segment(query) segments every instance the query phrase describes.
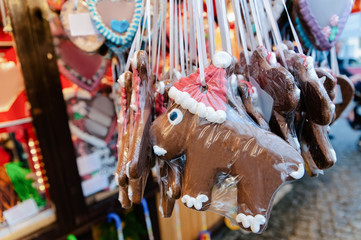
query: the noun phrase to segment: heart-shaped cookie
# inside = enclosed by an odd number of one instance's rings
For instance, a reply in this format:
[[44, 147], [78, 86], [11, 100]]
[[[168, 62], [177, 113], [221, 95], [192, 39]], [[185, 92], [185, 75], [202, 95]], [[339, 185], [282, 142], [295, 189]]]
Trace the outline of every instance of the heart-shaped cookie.
[[99, 32], [104, 35], [106, 39], [117, 45], [124, 45], [132, 41], [136, 33], [139, 24], [141, 19], [141, 9], [143, 4], [143, 0], [89, 0], [88, 3], [89, 9], [91, 16], [95, 23], [95, 25]]
[[81, 87], [89, 91], [93, 91], [98, 85], [100, 81], [106, 73], [110, 62], [110, 54], [104, 57], [98, 54], [91, 55], [86, 53], [78, 48], [71, 42], [64, 38], [60, 38], [54, 37], [54, 41], [55, 49], [58, 59], [58, 64], [59, 70], [63, 75], [76, 84]]
[[[86, 52], [94, 52], [101, 47], [105, 40], [103, 35], [96, 31], [92, 33], [94, 29], [88, 8], [88, 5], [84, 1], [80, 1], [76, 4], [76, 0], [69, 0], [63, 4], [60, 14], [61, 21], [65, 31], [68, 37], [77, 47]], [[71, 31], [72, 24], [77, 24], [75, 23], [80, 20], [83, 20], [87, 26], [91, 32], [79, 32]]]
[[[296, 25], [301, 25], [304, 32], [303, 34], [301, 30], [301, 36], [305, 43], [308, 45], [307, 37], [312, 44], [312, 45], [318, 49], [324, 51], [330, 50], [336, 43], [343, 29], [352, 9], [353, 0], [346, 0], [342, 1], [338, 0], [294, 0], [295, 20]], [[296, 28], [300, 30], [300, 27]]]

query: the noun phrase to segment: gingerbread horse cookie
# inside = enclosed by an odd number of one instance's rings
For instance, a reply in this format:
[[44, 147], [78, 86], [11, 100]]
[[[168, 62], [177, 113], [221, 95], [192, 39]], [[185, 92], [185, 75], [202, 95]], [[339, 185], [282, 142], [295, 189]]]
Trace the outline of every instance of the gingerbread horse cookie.
[[164, 160], [168, 161], [186, 155], [186, 161], [182, 186], [182, 201], [187, 207], [203, 211], [208, 209], [212, 201], [211, 192], [219, 174], [224, 173], [237, 177], [238, 181], [237, 186], [237, 220], [242, 228], [249, 229], [255, 233], [260, 233], [265, 229], [269, 216], [274, 194], [285, 182], [301, 178], [304, 173], [304, 166], [300, 154], [279, 137], [252, 124], [244, 122], [236, 111], [227, 104], [228, 94], [233, 94], [227, 91], [227, 80], [231, 74], [232, 57], [227, 53], [221, 52], [215, 54], [211, 65], [205, 69], [205, 85], [202, 85], [199, 72], [192, 74], [188, 77], [183, 78], [171, 88], [169, 95], [175, 102], [170, 106], [165, 114], [159, 117], [154, 121], [150, 130], [154, 153]]

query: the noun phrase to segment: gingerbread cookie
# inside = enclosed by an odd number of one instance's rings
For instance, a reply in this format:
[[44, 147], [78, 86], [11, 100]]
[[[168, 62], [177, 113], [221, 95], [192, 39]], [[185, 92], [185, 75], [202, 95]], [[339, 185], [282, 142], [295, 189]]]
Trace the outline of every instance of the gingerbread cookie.
[[293, 53], [295, 52], [285, 50], [284, 52], [286, 60], [289, 70], [293, 75], [301, 90], [301, 96], [303, 109], [307, 114], [307, 118], [311, 121], [317, 124], [322, 125], [328, 125], [331, 121], [332, 117], [334, 113], [335, 107], [327, 93], [325, 88], [323, 84], [326, 78], [324, 77], [320, 79], [317, 75], [313, 66], [313, 58], [299, 54]]
[[212, 201], [211, 191], [220, 173], [224, 172], [241, 180], [237, 183], [237, 221], [243, 229], [248, 229], [255, 233], [260, 233], [265, 229], [269, 216], [274, 194], [284, 182], [301, 178], [305, 172], [302, 158], [297, 151], [279, 137], [254, 125], [242, 121], [240, 116], [227, 103], [227, 99], [235, 98], [226, 94], [233, 94], [227, 91], [227, 81], [232, 59], [227, 53], [220, 54], [216, 53], [211, 65], [205, 69], [205, 79], [206, 86], [202, 86], [198, 72], [182, 79], [171, 88], [169, 95], [175, 102], [164, 115], [157, 118], [153, 123], [150, 132], [154, 152], [161, 158], [167, 161], [185, 155], [186, 161], [182, 186], [182, 201], [187, 207], [203, 211], [208, 209]]
[[341, 90], [341, 95], [342, 96], [336, 97], [342, 101], [340, 102], [335, 104], [336, 108], [335, 112], [336, 116], [332, 123], [338, 119], [353, 99], [355, 91], [354, 85], [348, 77], [344, 75], [339, 75], [341, 76], [337, 76], [337, 86], [338, 84]]
[[279, 112], [289, 112], [294, 110], [298, 104], [300, 97], [300, 91], [296, 85], [292, 74], [283, 67], [278, 64], [275, 53], [269, 53], [265, 48], [261, 47], [254, 51], [251, 57], [251, 61], [250, 74], [257, 82], [263, 90], [270, 94], [274, 101], [274, 109]]
[[337, 81], [336, 80], [332, 74], [326, 70], [321, 68], [316, 68], [315, 70], [318, 77], [321, 78], [325, 77], [325, 80], [323, 84], [331, 101], [332, 101], [335, 99], [336, 93], [336, 85]]

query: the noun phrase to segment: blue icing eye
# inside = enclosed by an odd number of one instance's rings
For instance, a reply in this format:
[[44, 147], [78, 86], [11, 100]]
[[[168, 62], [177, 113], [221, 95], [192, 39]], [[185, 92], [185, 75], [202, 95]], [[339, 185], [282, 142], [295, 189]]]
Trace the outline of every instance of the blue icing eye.
[[170, 124], [175, 125], [179, 124], [183, 119], [183, 114], [179, 109], [175, 108], [169, 113], [168, 114], [168, 119]]
[[129, 22], [125, 20], [120, 21], [118, 20], [112, 20], [110, 23], [110, 27], [115, 31], [119, 33], [122, 33], [126, 32], [129, 26]]
[[170, 115], [169, 119], [172, 121], [174, 121], [178, 116], [177, 112], [172, 112]]

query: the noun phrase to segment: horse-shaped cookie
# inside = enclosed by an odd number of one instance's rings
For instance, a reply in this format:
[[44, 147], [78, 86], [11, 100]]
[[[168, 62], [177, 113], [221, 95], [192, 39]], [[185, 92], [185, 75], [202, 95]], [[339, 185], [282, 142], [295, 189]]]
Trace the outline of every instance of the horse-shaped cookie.
[[301, 178], [304, 173], [304, 166], [300, 154], [283, 140], [274, 134], [244, 120], [226, 101], [233, 96], [228, 96], [227, 79], [233, 73], [228, 70], [233, 61], [231, 56], [224, 52], [220, 52], [215, 55], [211, 65], [206, 68], [202, 80], [199, 71], [188, 77], [184, 77], [171, 88], [169, 95], [175, 102], [170, 106], [165, 114], [157, 118], [153, 123], [150, 132], [154, 152], [161, 158], [168, 161], [186, 155], [186, 160], [182, 188], [182, 201], [187, 207], [202, 211], [207, 210], [212, 202], [211, 193], [219, 175], [224, 173], [237, 178], [237, 221], [242, 228], [249, 229], [255, 233], [261, 233], [265, 228], [269, 217], [273, 199], [275, 192], [286, 182]]

